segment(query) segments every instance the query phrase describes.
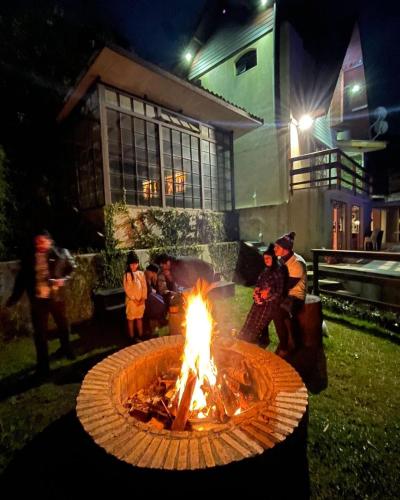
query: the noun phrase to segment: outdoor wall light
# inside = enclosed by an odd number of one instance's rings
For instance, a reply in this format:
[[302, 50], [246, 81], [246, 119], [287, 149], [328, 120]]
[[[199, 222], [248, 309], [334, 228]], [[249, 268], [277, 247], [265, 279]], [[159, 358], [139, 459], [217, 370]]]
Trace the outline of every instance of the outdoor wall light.
[[187, 51], [184, 56], [185, 59], [189, 64], [193, 58], [193, 54], [189, 51]]
[[357, 83], [355, 84], [351, 87], [351, 93], [354, 94], [358, 93], [361, 89], [361, 85]]
[[306, 114], [300, 118], [298, 122], [298, 126], [301, 131], [305, 131], [311, 128], [313, 124], [314, 120], [310, 115]]

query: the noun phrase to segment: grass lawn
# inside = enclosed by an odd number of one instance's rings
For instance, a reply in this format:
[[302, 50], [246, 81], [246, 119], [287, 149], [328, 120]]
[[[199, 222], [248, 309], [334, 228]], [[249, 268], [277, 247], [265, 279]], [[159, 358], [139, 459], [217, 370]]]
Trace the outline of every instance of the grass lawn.
[[[398, 451], [400, 440], [400, 407], [398, 362], [400, 351], [398, 339], [383, 331], [371, 329], [369, 325], [343, 325], [335, 318], [327, 320], [329, 336], [325, 341], [329, 375], [329, 388], [318, 395], [311, 395], [310, 402], [308, 453], [312, 499], [349, 498], [399, 498], [400, 470]], [[78, 357], [74, 362], [51, 358], [52, 375], [48, 382], [40, 384], [32, 377], [35, 357], [32, 339], [20, 338], [0, 344], [0, 473], [26, 444], [48, 426], [73, 409], [82, 378], [90, 367], [115, 350], [123, 347], [124, 341], [121, 333], [97, 332], [91, 325], [74, 328], [72, 338]], [[233, 328], [239, 329], [250, 306], [252, 289], [236, 286], [236, 297], [218, 301], [215, 315], [221, 334]], [[50, 340], [50, 352], [54, 353], [59, 345], [57, 340]], [[272, 350], [276, 344], [275, 334], [272, 334]]]

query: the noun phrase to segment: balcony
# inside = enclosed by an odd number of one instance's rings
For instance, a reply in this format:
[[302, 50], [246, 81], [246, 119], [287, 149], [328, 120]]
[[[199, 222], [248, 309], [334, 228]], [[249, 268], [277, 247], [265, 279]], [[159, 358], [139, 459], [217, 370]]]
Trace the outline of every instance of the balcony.
[[372, 192], [372, 180], [368, 173], [365, 172], [364, 168], [339, 149], [328, 149], [295, 157], [290, 159], [290, 188], [292, 193], [297, 190], [317, 188], [334, 189], [339, 190], [344, 189], [351, 192], [356, 195], [364, 196], [368, 197]]

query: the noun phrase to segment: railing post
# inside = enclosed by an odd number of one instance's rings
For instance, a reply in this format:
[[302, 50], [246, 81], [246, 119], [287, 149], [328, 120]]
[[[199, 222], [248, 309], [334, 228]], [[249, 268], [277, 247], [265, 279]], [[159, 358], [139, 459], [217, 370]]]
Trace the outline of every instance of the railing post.
[[338, 151], [337, 156], [337, 189], [341, 190], [341, 156], [340, 151]]
[[293, 195], [293, 191], [294, 173], [294, 161], [291, 157], [289, 160], [289, 169], [290, 185], [290, 189], [291, 195]]
[[313, 294], [317, 296], [319, 295], [319, 254], [317, 250], [312, 250], [313, 254]]

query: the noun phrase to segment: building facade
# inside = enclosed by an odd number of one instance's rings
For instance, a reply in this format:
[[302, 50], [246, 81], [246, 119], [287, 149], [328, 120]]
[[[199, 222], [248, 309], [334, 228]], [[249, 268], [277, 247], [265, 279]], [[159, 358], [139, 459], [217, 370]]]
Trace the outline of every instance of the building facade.
[[[365, 169], [365, 155], [385, 146], [381, 141], [371, 141], [366, 85], [359, 33], [355, 28], [331, 93], [323, 99], [309, 99], [310, 95], [325, 91], [312, 78], [313, 61], [293, 27], [287, 22], [277, 26], [276, 7], [272, 6], [259, 10], [245, 22], [228, 22], [219, 26], [203, 41], [187, 71], [187, 79], [179, 78], [119, 49], [106, 48], [96, 55], [76, 86], [67, 97], [58, 121], [66, 123], [74, 149], [72, 161], [75, 166], [79, 205], [89, 216], [99, 221], [103, 206], [123, 200], [133, 211], [148, 207], [175, 208], [187, 210], [237, 211], [241, 239], [272, 241], [282, 234], [295, 230], [297, 251], [309, 255], [311, 248], [362, 249], [371, 221], [372, 182]], [[302, 115], [309, 113], [311, 119], [308, 128], [302, 122]]]

